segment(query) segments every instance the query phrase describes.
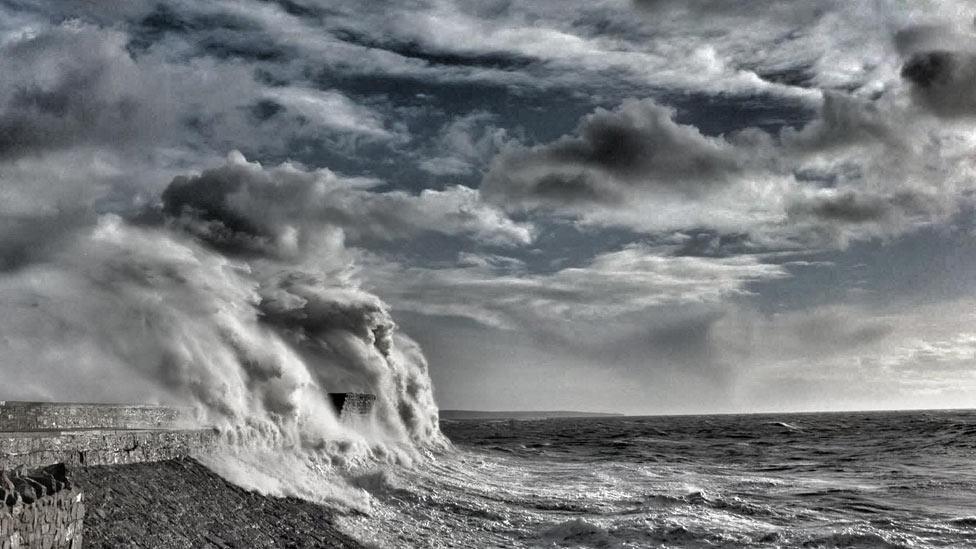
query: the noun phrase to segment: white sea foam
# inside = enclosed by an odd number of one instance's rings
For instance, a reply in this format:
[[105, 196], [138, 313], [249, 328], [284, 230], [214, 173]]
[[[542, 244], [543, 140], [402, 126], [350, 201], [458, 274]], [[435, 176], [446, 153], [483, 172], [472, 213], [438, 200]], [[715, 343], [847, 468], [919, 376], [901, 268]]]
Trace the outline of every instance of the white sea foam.
[[[967, 513], [976, 479], [962, 466], [971, 459], [972, 442], [963, 434], [946, 444], [941, 423], [976, 422], [973, 412], [958, 412], [967, 419], [872, 417], [848, 421], [840, 415], [804, 416], [805, 424], [814, 425], [798, 445], [795, 432], [784, 430], [771, 435], [763, 418], [649, 418], [645, 420], [592, 420], [586, 425], [587, 439], [566, 437], [581, 427], [570, 420], [499, 424], [488, 422], [457, 422], [444, 427], [461, 445], [460, 450], [408, 468], [388, 468], [358, 477], [356, 485], [369, 492], [373, 504], [367, 515], [343, 515], [339, 525], [357, 537], [384, 547], [570, 547], [574, 548], [713, 547], [838, 547], [914, 548], [970, 545], [973, 519]], [[674, 444], [622, 446], [610, 443], [637, 438], [663, 424], [670, 424]], [[938, 439], [942, 453], [921, 456], [916, 449]]]

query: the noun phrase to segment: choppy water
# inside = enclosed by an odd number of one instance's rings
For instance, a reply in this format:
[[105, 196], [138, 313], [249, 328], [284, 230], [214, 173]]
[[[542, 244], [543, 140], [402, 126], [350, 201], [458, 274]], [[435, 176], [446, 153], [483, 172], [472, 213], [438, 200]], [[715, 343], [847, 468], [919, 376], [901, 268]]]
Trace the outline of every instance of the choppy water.
[[518, 547], [976, 547], [976, 411], [602, 418], [444, 422], [443, 430], [459, 447], [455, 454], [437, 456], [431, 466], [361, 474], [354, 481], [372, 494], [377, 505], [370, 517], [345, 517], [343, 525], [360, 537], [383, 546]]

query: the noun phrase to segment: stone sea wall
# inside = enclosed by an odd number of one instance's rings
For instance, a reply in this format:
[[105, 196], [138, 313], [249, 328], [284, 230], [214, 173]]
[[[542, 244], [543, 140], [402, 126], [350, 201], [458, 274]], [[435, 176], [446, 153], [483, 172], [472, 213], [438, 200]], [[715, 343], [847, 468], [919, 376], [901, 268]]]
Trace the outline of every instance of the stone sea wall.
[[0, 433], [0, 468], [33, 467], [58, 463], [70, 465], [103, 465], [161, 461], [203, 453], [217, 442], [217, 432], [208, 429], [174, 431], [132, 430], [103, 430], [19, 433]]
[[148, 405], [114, 404], [59, 403], [14, 401], [0, 401], [0, 432], [19, 432], [53, 430], [114, 429], [177, 429], [191, 427], [194, 422], [193, 410], [189, 408]]
[[35, 467], [59, 463], [70, 465], [88, 465], [121, 464], [164, 460], [187, 456], [204, 451], [215, 443], [217, 435], [213, 430], [189, 428], [193, 423], [193, 411], [187, 408], [140, 405], [24, 402], [16, 401], [0, 401], [0, 468]]
[[[0, 401], [0, 470], [21, 467], [36, 467], [59, 463], [70, 465], [104, 465], [162, 461], [205, 453], [217, 443], [218, 435], [214, 429], [192, 428], [194, 417], [192, 409], [162, 406], [115, 404], [55, 403], [11, 401]], [[375, 395], [359, 393], [329, 393], [330, 398], [340, 418], [348, 419], [369, 416], [375, 401]]]
[[[208, 452], [219, 442], [216, 429], [198, 428], [191, 409], [143, 405], [56, 403], [0, 401], [0, 549], [77, 549], [81, 547], [87, 491], [95, 490], [102, 495], [103, 488], [91, 481], [99, 470], [110, 480], [115, 470], [153, 471], [177, 464], [204, 469], [186, 458]], [[145, 520], [117, 523], [108, 519], [106, 494], [93, 509], [101, 546], [114, 546], [119, 528], [132, 526], [134, 535], [145, 530]], [[334, 393], [329, 396], [340, 418], [346, 420], [368, 416], [376, 399], [372, 394]], [[359, 546], [324, 523], [322, 517], [312, 517], [308, 520], [320, 531], [321, 546], [354, 547]], [[258, 540], [250, 531], [237, 546], [280, 546], [279, 541], [291, 543], [292, 525]], [[131, 509], [132, 517], [144, 511], [156, 519], [155, 505], [171, 506], [173, 501], [155, 502], [147, 499], [136, 489], [131, 500], [150, 505], [148, 510]], [[162, 537], [188, 539], [183, 516], [169, 528], [155, 532]], [[68, 467], [89, 479], [85, 494], [67, 479]], [[223, 545], [210, 536], [181, 546]], [[270, 524], [281, 522], [281, 515], [276, 512], [273, 517], [258, 513], [255, 517]], [[227, 516], [240, 514], [240, 508], [227, 512]], [[145, 477], [133, 484], [144, 487]], [[200, 526], [199, 532], [207, 532], [212, 528]], [[211, 474], [211, 485], [219, 478]], [[254, 495], [262, 505], [266, 501]], [[98, 467], [115, 464], [121, 467]], [[184, 484], [193, 482], [183, 478]], [[165, 462], [151, 465], [147, 462]]]
[[72, 485], [68, 478], [66, 469], [62, 464], [26, 473], [18, 471], [0, 471], [0, 549], [78, 549], [82, 548], [83, 524], [85, 513], [84, 499], [80, 490]]

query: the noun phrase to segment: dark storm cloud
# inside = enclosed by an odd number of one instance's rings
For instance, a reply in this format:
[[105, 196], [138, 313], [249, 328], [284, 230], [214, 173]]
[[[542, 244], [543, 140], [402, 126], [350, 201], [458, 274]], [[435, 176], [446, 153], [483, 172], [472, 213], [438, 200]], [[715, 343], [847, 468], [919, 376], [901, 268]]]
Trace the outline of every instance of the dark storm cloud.
[[904, 55], [909, 55], [927, 49], [932, 49], [933, 42], [938, 41], [939, 37], [944, 37], [948, 30], [942, 26], [933, 24], [922, 24], [920, 25], [913, 25], [900, 29], [893, 34], [892, 40], [896, 49]]
[[634, 0], [634, 4], [640, 9], [645, 10], [651, 13], [667, 10], [684, 10], [703, 15], [731, 15], [746, 16], [743, 10], [762, 10], [764, 14], [798, 20], [807, 20], [827, 12], [833, 2], [812, 2], [804, 0]]
[[795, 215], [811, 215], [827, 221], [836, 221], [852, 223], [860, 223], [881, 220], [889, 213], [889, 205], [875, 197], [867, 199], [856, 194], [852, 190], [838, 196], [818, 199], [810, 202], [795, 205], [789, 212]]
[[[623, 200], [623, 196], [614, 186], [607, 184], [606, 180], [583, 171], [574, 174], [552, 173], [546, 173], [540, 176], [533, 182], [530, 194], [540, 200], [557, 204], [575, 204], [579, 203], [608, 204], [617, 204]], [[492, 188], [488, 187], [489, 193]]]
[[649, 188], [692, 195], [724, 183], [731, 176], [740, 171], [740, 165], [731, 146], [723, 139], [703, 136], [696, 127], [675, 123], [675, 111], [649, 100], [629, 100], [613, 111], [600, 109], [582, 119], [575, 135], [567, 135], [549, 144], [529, 148], [517, 147], [503, 152], [493, 163], [482, 187], [488, 195], [526, 203], [550, 200], [560, 203], [618, 203], [632, 191]]
[[939, 130], [917, 122], [918, 112], [891, 96], [863, 95], [826, 91], [819, 107], [802, 125], [786, 124], [770, 130], [750, 126], [714, 136], [704, 135], [696, 126], [676, 121], [676, 111], [650, 100], [628, 100], [614, 110], [599, 109], [582, 118], [575, 132], [535, 147], [508, 145], [493, 161], [481, 187], [487, 198], [512, 210], [554, 211], [575, 216], [588, 225], [628, 227], [640, 231], [706, 229], [772, 243], [803, 242], [803, 246], [843, 246], [854, 239], [901, 233], [923, 223], [945, 219], [957, 209], [963, 198], [939, 192], [939, 187], [953, 187], [949, 180], [966, 172], [947, 165], [963, 162], [961, 155], [942, 156], [928, 143], [928, 134]]
[[91, 212], [75, 209], [46, 215], [18, 216], [0, 216], [0, 274], [9, 273], [45, 260], [54, 252], [68, 245], [70, 239], [80, 228], [88, 226], [93, 223], [94, 217]]
[[757, 69], [757, 75], [764, 80], [774, 83], [800, 87], [812, 87], [816, 74], [811, 64], [808, 63], [800, 65], [787, 67], [765, 69], [761, 68]]
[[[118, 71], [115, 65], [119, 60], [102, 36], [60, 29], [0, 47], [0, 64], [10, 78], [5, 84], [7, 94], [0, 94], [0, 150], [0, 156], [17, 156], [76, 145], [80, 142], [122, 143], [138, 116], [140, 105], [135, 97], [106, 93]], [[73, 63], [56, 67], [54, 74], [40, 72], [52, 55], [66, 55], [70, 52], [78, 52]], [[31, 67], [39, 71], [31, 74]]]
[[898, 218], [926, 218], [936, 214], [947, 207], [945, 201], [933, 196], [904, 191], [890, 195], [881, 195], [848, 191], [795, 201], [788, 207], [788, 216], [799, 219], [814, 218], [829, 223], [851, 224], [874, 223], [894, 220]]
[[174, 179], [161, 195], [164, 213], [175, 218], [185, 218], [188, 227], [194, 233], [226, 253], [239, 254], [259, 254], [265, 252], [275, 253], [274, 228], [258, 220], [252, 220], [235, 210], [226, 198], [244, 187], [250, 175], [244, 168], [235, 169], [232, 165], [222, 169], [207, 170], [198, 177], [193, 178], [181, 176]]
[[248, 107], [249, 113], [259, 122], [263, 122], [281, 113], [287, 109], [276, 101], [266, 100], [261, 100]]
[[488, 68], [504, 70], [525, 69], [542, 61], [530, 56], [501, 52], [467, 53], [441, 50], [413, 41], [400, 41], [389, 37], [375, 38], [361, 32], [351, 29], [338, 29], [334, 31], [335, 36], [344, 42], [373, 49], [385, 50], [408, 59], [414, 59], [426, 62], [431, 65], [440, 65], [456, 67], [469, 67]]
[[578, 164], [583, 167], [599, 169], [621, 180], [639, 182], [651, 179], [668, 185], [672, 182], [710, 180], [736, 169], [735, 159], [724, 151], [721, 143], [708, 140], [695, 128], [674, 123], [674, 110], [645, 101], [625, 104], [615, 112], [600, 110], [585, 119], [581, 124], [578, 139], [564, 139], [548, 147], [542, 154], [543, 160], [559, 164]]
[[922, 88], [928, 88], [936, 84], [944, 84], [948, 81], [956, 63], [952, 52], [944, 51], [932, 51], [916, 54], [906, 62], [901, 71], [902, 77], [907, 79], [914, 84]]
[[476, 190], [458, 186], [439, 191], [429, 190], [417, 195], [400, 192], [376, 192], [370, 189], [376, 181], [341, 179], [328, 170], [308, 171], [292, 164], [266, 169], [255, 163], [249, 163], [238, 153], [233, 153], [225, 166], [206, 170], [198, 176], [175, 178], [162, 194], [162, 211], [183, 228], [226, 253], [249, 255], [266, 255], [284, 259], [304, 255], [308, 249], [320, 246], [333, 246], [337, 228], [357, 241], [407, 239], [425, 232], [470, 236], [479, 241], [503, 245], [528, 243], [532, 239], [531, 227], [514, 222], [483, 202]]
[[[213, 59], [188, 60], [170, 59], [158, 52], [134, 57], [126, 47], [129, 37], [122, 32], [73, 21], [9, 39], [0, 46], [0, 70], [5, 76], [0, 82], [0, 156], [13, 157], [86, 147], [128, 154], [144, 147], [168, 150], [176, 154], [207, 154], [211, 147], [221, 147], [229, 141], [264, 149], [304, 131], [293, 118], [277, 121], [274, 132], [259, 134], [251, 131], [246, 105], [269, 99], [248, 69], [238, 63], [222, 63]], [[332, 126], [334, 133], [383, 132], [368, 109], [348, 106], [337, 94], [322, 94], [331, 100], [332, 111], [321, 109], [323, 115], [317, 122]]]
[[969, 116], [976, 115], [976, 53], [960, 51], [934, 50], [914, 53], [906, 61], [901, 70], [901, 76], [911, 84], [913, 96], [917, 102], [939, 116], [948, 117]]
[[236, 17], [215, 13], [191, 13], [181, 12], [165, 4], [161, 3], [131, 27], [129, 47], [137, 51], [143, 51], [149, 48], [152, 44], [161, 40], [169, 35], [184, 36], [191, 33], [205, 31], [216, 34], [222, 32], [225, 37], [236, 31], [245, 32], [253, 32], [259, 30], [258, 26], [243, 17]]
[[873, 101], [851, 95], [834, 92], [829, 92], [824, 95], [823, 103], [817, 116], [799, 130], [788, 127], [779, 132], [784, 149], [807, 153], [828, 151], [855, 145], [879, 145], [896, 149], [901, 147], [902, 137], [894, 124], [890, 113]]

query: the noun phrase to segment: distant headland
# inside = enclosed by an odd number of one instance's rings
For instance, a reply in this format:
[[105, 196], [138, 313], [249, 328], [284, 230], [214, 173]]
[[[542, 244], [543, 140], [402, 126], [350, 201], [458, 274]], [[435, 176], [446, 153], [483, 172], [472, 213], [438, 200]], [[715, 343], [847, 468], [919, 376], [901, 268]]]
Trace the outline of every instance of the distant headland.
[[615, 413], [607, 413], [572, 411], [489, 411], [467, 410], [440, 410], [439, 417], [443, 420], [465, 420], [488, 419], [538, 419], [584, 417], [603, 417], [621, 416], [625, 414]]

